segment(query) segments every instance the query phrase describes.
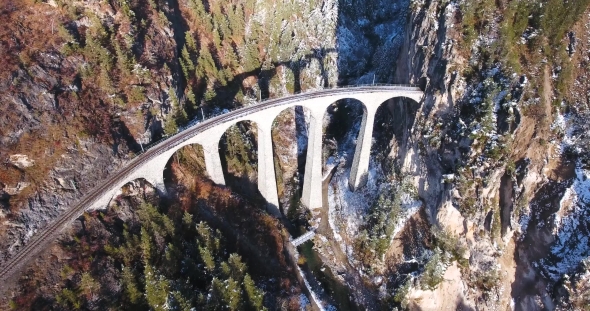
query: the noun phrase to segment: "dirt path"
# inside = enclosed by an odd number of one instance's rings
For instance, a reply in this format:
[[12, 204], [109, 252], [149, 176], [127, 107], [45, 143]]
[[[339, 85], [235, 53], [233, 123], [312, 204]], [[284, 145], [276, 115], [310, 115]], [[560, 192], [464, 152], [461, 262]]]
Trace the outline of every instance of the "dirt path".
[[551, 116], [552, 91], [551, 77], [551, 73], [548, 65], [545, 65], [543, 75], [543, 93], [542, 95], [545, 102], [545, 113], [547, 116]]

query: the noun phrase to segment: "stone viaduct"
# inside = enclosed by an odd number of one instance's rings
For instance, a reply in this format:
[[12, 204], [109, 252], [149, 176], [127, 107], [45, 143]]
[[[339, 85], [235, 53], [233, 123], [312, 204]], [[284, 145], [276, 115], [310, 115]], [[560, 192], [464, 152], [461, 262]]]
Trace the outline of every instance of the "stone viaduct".
[[[268, 211], [279, 216], [278, 199], [274, 165], [271, 131], [273, 121], [281, 111], [296, 106], [303, 106], [311, 112], [302, 201], [309, 209], [322, 207], [322, 155], [323, 117], [328, 106], [341, 99], [356, 99], [363, 103], [364, 110], [348, 185], [354, 190], [366, 183], [375, 114], [380, 105], [390, 99], [398, 97], [407, 97], [419, 103], [424, 93], [418, 88], [406, 86], [361, 86], [333, 89], [326, 89], [294, 95], [285, 98], [269, 100], [258, 104], [238, 109], [220, 116], [215, 117], [188, 128], [158, 143], [130, 161], [123, 167], [83, 196], [76, 205], [67, 209], [55, 220], [32, 237], [23, 248], [4, 263], [0, 269], [0, 280], [5, 280], [24, 267], [31, 257], [57, 238], [59, 233], [86, 210], [101, 209], [106, 207], [111, 200], [125, 184], [140, 178], [147, 180], [162, 194], [166, 194], [164, 183], [163, 172], [168, 161], [177, 150], [189, 144], [200, 144], [203, 148], [207, 173], [216, 184], [225, 184], [218, 148], [220, 138], [231, 125], [241, 121], [254, 121], [258, 128], [258, 188], [271, 207]], [[6, 282], [0, 282], [0, 294], [4, 291]]]
[[258, 189], [269, 204], [269, 210], [277, 216], [279, 203], [274, 165], [271, 129], [275, 119], [283, 110], [296, 106], [303, 106], [311, 112], [302, 198], [302, 203], [310, 209], [322, 207], [322, 155], [323, 119], [328, 106], [341, 99], [354, 99], [362, 102], [364, 110], [349, 180], [349, 187], [354, 190], [366, 183], [375, 115], [378, 108], [384, 103], [392, 98], [405, 97], [420, 103], [423, 93], [419, 88], [407, 86], [387, 86], [367, 86], [327, 89], [299, 94], [283, 98], [270, 100], [254, 105], [236, 110], [210, 119], [186, 129], [154, 146], [133, 160], [120, 172], [109, 180], [101, 195], [84, 208], [89, 210], [104, 208], [124, 185], [136, 179], [142, 178], [149, 182], [162, 194], [166, 194], [163, 172], [169, 160], [175, 152], [186, 145], [199, 144], [203, 147], [206, 169], [211, 181], [224, 186], [225, 180], [219, 153], [219, 143], [222, 136], [229, 127], [241, 121], [251, 121], [256, 124], [258, 131]]

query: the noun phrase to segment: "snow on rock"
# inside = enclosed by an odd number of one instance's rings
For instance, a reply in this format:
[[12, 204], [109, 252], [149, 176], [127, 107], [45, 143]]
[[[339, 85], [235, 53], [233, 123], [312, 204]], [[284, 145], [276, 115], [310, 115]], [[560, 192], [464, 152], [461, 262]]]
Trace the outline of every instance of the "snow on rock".
[[26, 155], [22, 154], [14, 154], [9, 157], [9, 162], [13, 165], [21, 169], [24, 169], [33, 166], [35, 161], [31, 159]]
[[300, 310], [307, 310], [307, 306], [311, 305], [309, 300], [305, 294], [300, 294], [299, 299], [299, 304]]
[[590, 171], [577, 166], [576, 171], [576, 176], [572, 184], [566, 191], [560, 202], [560, 208], [554, 218], [554, 228], [553, 232], [555, 239], [549, 255], [541, 260], [539, 265], [543, 271], [551, 280], [556, 281], [563, 275], [574, 271], [582, 260], [590, 256], [590, 175]]
[[13, 196], [19, 194], [19, 193], [30, 185], [30, 183], [26, 182], [18, 182], [16, 186], [14, 187], [6, 187], [2, 190], [7, 194]]
[[[331, 183], [329, 190], [329, 195], [328, 200], [331, 207], [333, 206], [338, 213], [341, 219], [346, 219], [343, 229], [350, 235], [356, 235], [361, 224], [364, 223], [363, 219], [370, 207], [370, 203], [375, 200], [379, 192], [376, 182], [378, 174], [374, 166], [371, 164], [368, 175], [368, 181], [366, 186], [354, 192], [350, 191], [348, 184], [348, 177], [350, 174], [350, 169], [340, 171], [334, 176], [335, 182]], [[336, 228], [335, 232], [338, 232], [340, 228]]]

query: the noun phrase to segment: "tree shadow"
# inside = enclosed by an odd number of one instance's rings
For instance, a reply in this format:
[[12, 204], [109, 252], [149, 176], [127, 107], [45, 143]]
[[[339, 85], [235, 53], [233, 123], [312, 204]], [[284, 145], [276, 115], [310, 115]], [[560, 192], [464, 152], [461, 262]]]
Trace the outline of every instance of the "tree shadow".
[[137, 153], [142, 150], [140, 145], [134, 138], [126, 124], [121, 120], [120, 116], [114, 116], [112, 119], [112, 125], [110, 129], [112, 138], [113, 138], [114, 142], [112, 146], [114, 154], [118, 154], [120, 151], [125, 153], [130, 152]]

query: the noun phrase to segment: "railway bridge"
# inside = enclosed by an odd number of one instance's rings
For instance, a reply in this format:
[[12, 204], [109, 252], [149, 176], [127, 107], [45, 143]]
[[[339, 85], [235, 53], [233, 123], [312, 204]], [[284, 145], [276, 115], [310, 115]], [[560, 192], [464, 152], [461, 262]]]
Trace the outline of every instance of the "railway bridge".
[[424, 94], [419, 88], [405, 85], [369, 85], [363, 86], [345, 87], [312, 91], [277, 99], [266, 100], [258, 104], [238, 109], [209, 119], [187, 128], [157, 143], [136, 157], [121, 169], [84, 196], [76, 205], [69, 208], [52, 223], [40, 231], [16, 254], [5, 263], [0, 270], [0, 279], [4, 279], [16, 271], [33, 255], [54, 239], [61, 230], [87, 210], [104, 209], [124, 185], [134, 180], [142, 178], [149, 182], [162, 194], [166, 194], [163, 173], [169, 160], [180, 148], [192, 144], [199, 144], [203, 147], [206, 169], [211, 181], [224, 186], [225, 180], [219, 153], [219, 143], [222, 136], [229, 127], [241, 121], [253, 121], [258, 129], [258, 189], [269, 204], [271, 213], [280, 215], [273, 155], [271, 130], [274, 119], [284, 110], [298, 105], [306, 108], [311, 114], [308, 132], [308, 145], [303, 187], [302, 202], [307, 208], [313, 209], [322, 207], [322, 154], [323, 118], [328, 106], [342, 99], [355, 99], [363, 104], [363, 115], [349, 180], [349, 187], [354, 190], [360, 187], [366, 182], [369, 163], [373, 126], [377, 109], [384, 103], [393, 98], [405, 97], [419, 103]]
[[356, 99], [363, 104], [363, 116], [348, 184], [353, 191], [366, 182], [374, 121], [377, 108], [390, 99], [400, 97], [406, 97], [419, 102], [423, 94], [418, 88], [406, 86], [367, 86], [330, 89], [300, 94], [278, 99], [270, 100], [251, 106], [233, 111], [211, 119], [184, 130], [154, 146], [126, 166], [134, 168], [111, 181], [107, 190], [102, 197], [88, 205], [86, 209], [103, 209], [124, 185], [136, 179], [143, 178], [155, 187], [162, 194], [166, 193], [163, 172], [169, 160], [175, 152], [186, 145], [197, 144], [203, 147], [206, 170], [211, 180], [217, 184], [224, 185], [225, 181], [219, 153], [219, 141], [229, 127], [241, 121], [251, 121], [256, 124], [258, 132], [258, 189], [271, 207], [270, 211], [277, 213], [279, 204], [273, 156], [271, 129], [275, 119], [283, 110], [296, 106], [301, 106], [312, 112], [309, 127], [308, 145], [302, 196], [302, 204], [311, 209], [321, 207], [322, 203], [322, 127], [323, 118], [328, 106], [341, 99]]

